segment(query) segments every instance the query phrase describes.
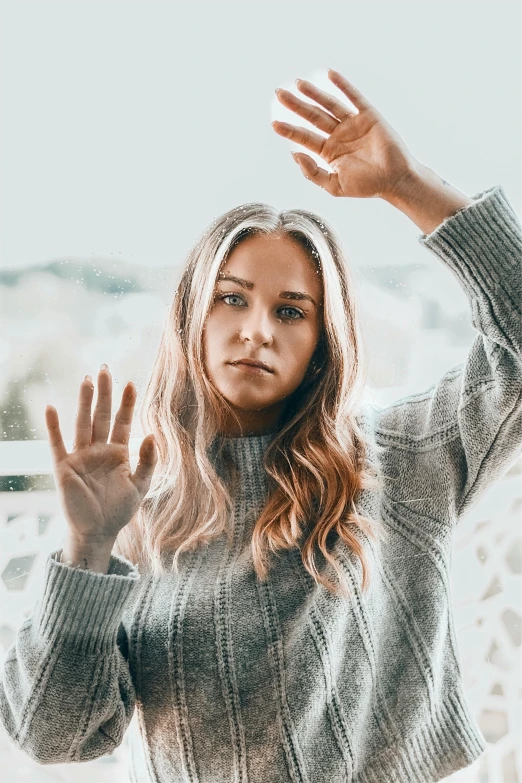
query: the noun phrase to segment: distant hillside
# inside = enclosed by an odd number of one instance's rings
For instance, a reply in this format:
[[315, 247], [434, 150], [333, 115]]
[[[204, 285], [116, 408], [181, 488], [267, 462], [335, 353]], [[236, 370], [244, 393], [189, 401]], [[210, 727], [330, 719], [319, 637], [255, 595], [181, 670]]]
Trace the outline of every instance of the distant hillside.
[[36, 273], [44, 273], [61, 280], [79, 282], [89, 291], [104, 291], [108, 293], [124, 293], [156, 290], [163, 282], [165, 277], [172, 276], [172, 270], [167, 268], [137, 266], [124, 262], [97, 258], [93, 260], [87, 259], [71, 259], [55, 260], [42, 264], [13, 269], [0, 269], [0, 287], [12, 288], [24, 284], [28, 277]]

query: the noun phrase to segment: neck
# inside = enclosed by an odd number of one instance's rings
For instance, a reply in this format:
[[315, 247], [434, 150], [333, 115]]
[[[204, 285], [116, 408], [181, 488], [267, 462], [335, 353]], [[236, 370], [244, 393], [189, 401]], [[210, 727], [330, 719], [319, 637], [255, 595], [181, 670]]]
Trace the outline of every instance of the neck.
[[226, 423], [219, 434], [225, 438], [236, 438], [262, 435], [272, 433], [277, 429], [281, 418], [281, 409], [268, 412], [265, 410], [258, 412], [243, 412], [238, 423], [235, 419]]

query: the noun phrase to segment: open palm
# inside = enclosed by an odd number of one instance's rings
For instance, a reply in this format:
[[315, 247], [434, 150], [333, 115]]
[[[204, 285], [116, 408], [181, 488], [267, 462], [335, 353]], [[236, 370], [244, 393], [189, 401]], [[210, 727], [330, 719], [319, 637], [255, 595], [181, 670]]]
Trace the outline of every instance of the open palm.
[[307, 178], [337, 197], [389, 197], [397, 189], [398, 183], [411, 174], [416, 161], [399, 135], [371, 103], [337, 71], [329, 70], [328, 77], [349, 99], [357, 109], [357, 113], [333, 96], [305, 80], [297, 80], [297, 87], [305, 95], [313, 99], [319, 106], [304, 101], [287, 90], [279, 89], [276, 94], [281, 103], [325, 133], [326, 137], [305, 128], [276, 121], [272, 123], [274, 130], [280, 135], [305, 147], [321, 157], [333, 170], [333, 174], [318, 166], [313, 158], [303, 153], [293, 155]]
[[110, 439], [112, 379], [108, 370], [101, 370], [98, 377], [98, 400], [91, 420], [91, 410], [94, 387], [91, 381], [85, 380], [80, 387], [78, 414], [76, 420], [74, 448], [70, 454], [66, 451], [60, 428], [57, 411], [53, 406], [47, 406], [45, 413], [57, 489], [65, 517], [74, 536], [79, 540], [115, 540], [119, 532], [133, 517], [149, 488], [157, 457], [153, 435], [146, 436], [140, 446], [138, 466], [133, 474], [129, 458], [129, 442], [136, 392], [133, 383], [127, 384], [123, 392], [121, 405], [116, 415]]

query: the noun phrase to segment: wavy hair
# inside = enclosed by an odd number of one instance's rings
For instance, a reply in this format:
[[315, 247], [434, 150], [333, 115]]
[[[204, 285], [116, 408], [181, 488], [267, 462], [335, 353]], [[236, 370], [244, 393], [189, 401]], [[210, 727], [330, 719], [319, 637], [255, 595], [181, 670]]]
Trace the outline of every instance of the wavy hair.
[[[361, 490], [378, 486], [380, 473], [367, 459], [367, 444], [356, 419], [367, 376], [355, 291], [339, 238], [325, 220], [311, 212], [299, 209], [281, 211], [262, 203], [248, 203], [232, 209], [213, 221], [189, 252], [174, 297], [139, 413], [143, 431], [153, 433], [159, 456], [150, 489], [132, 520], [119, 532], [115, 551], [159, 577], [169, 569], [178, 572], [178, 556], [231, 531], [227, 520], [233, 507], [233, 496], [209, 459], [209, 449], [232, 409], [208, 378], [203, 360], [203, 329], [212, 304], [218, 275], [234, 247], [252, 234], [286, 234], [305, 249], [322, 278], [324, 298], [322, 330], [304, 380], [290, 397], [278, 428], [264, 455], [264, 468], [269, 477], [270, 493], [253, 529], [251, 545], [254, 569], [260, 581], [266, 580], [269, 569], [269, 552], [299, 548], [304, 566], [315, 581], [334, 593], [349, 594], [348, 583], [327, 545], [328, 534], [336, 534], [361, 561], [363, 590], [369, 585], [368, 570], [363, 544], [365, 537], [380, 538], [381, 524], [357, 512], [355, 503]], [[338, 587], [317, 568], [316, 557], [320, 552], [340, 577]], [[165, 557], [172, 554], [169, 566]]]

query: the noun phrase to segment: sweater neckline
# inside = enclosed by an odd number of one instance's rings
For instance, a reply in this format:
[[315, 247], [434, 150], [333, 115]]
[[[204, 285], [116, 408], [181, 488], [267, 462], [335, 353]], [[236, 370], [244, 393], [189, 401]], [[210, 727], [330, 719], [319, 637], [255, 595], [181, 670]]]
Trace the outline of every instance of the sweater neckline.
[[[210, 452], [211, 458], [215, 463], [221, 475], [221, 460], [220, 456], [221, 448], [232, 458], [241, 478], [239, 485], [235, 490], [239, 495], [246, 493], [251, 495], [254, 490], [256, 494], [264, 495], [266, 488], [267, 477], [264, 467], [264, 455], [277, 430], [265, 433], [228, 438], [218, 435], [214, 440]], [[226, 476], [226, 469], [222, 476]]]
[[219, 436], [224, 447], [233, 455], [239, 457], [243, 457], [247, 454], [254, 458], [254, 455], [261, 456], [276, 434], [276, 430], [260, 434], [254, 434], [237, 437], [227, 437]]
[[228, 443], [242, 442], [246, 441], [265, 440], [271, 440], [276, 433], [276, 430], [272, 430], [264, 433], [257, 434], [257, 433], [234, 437], [220, 436], [222, 440]]
[[236, 448], [240, 449], [244, 447], [263, 445], [267, 444], [273, 439], [277, 432], [277, 430], [272, 430], [268, 432], [260, 434], [252, 434], [235, 437], [230, 437], [224, 436], [219, 433], [215, 435], [212, 443], [214, 446], [219, 443], [219, 444], [228, 446], [230, 448]]

